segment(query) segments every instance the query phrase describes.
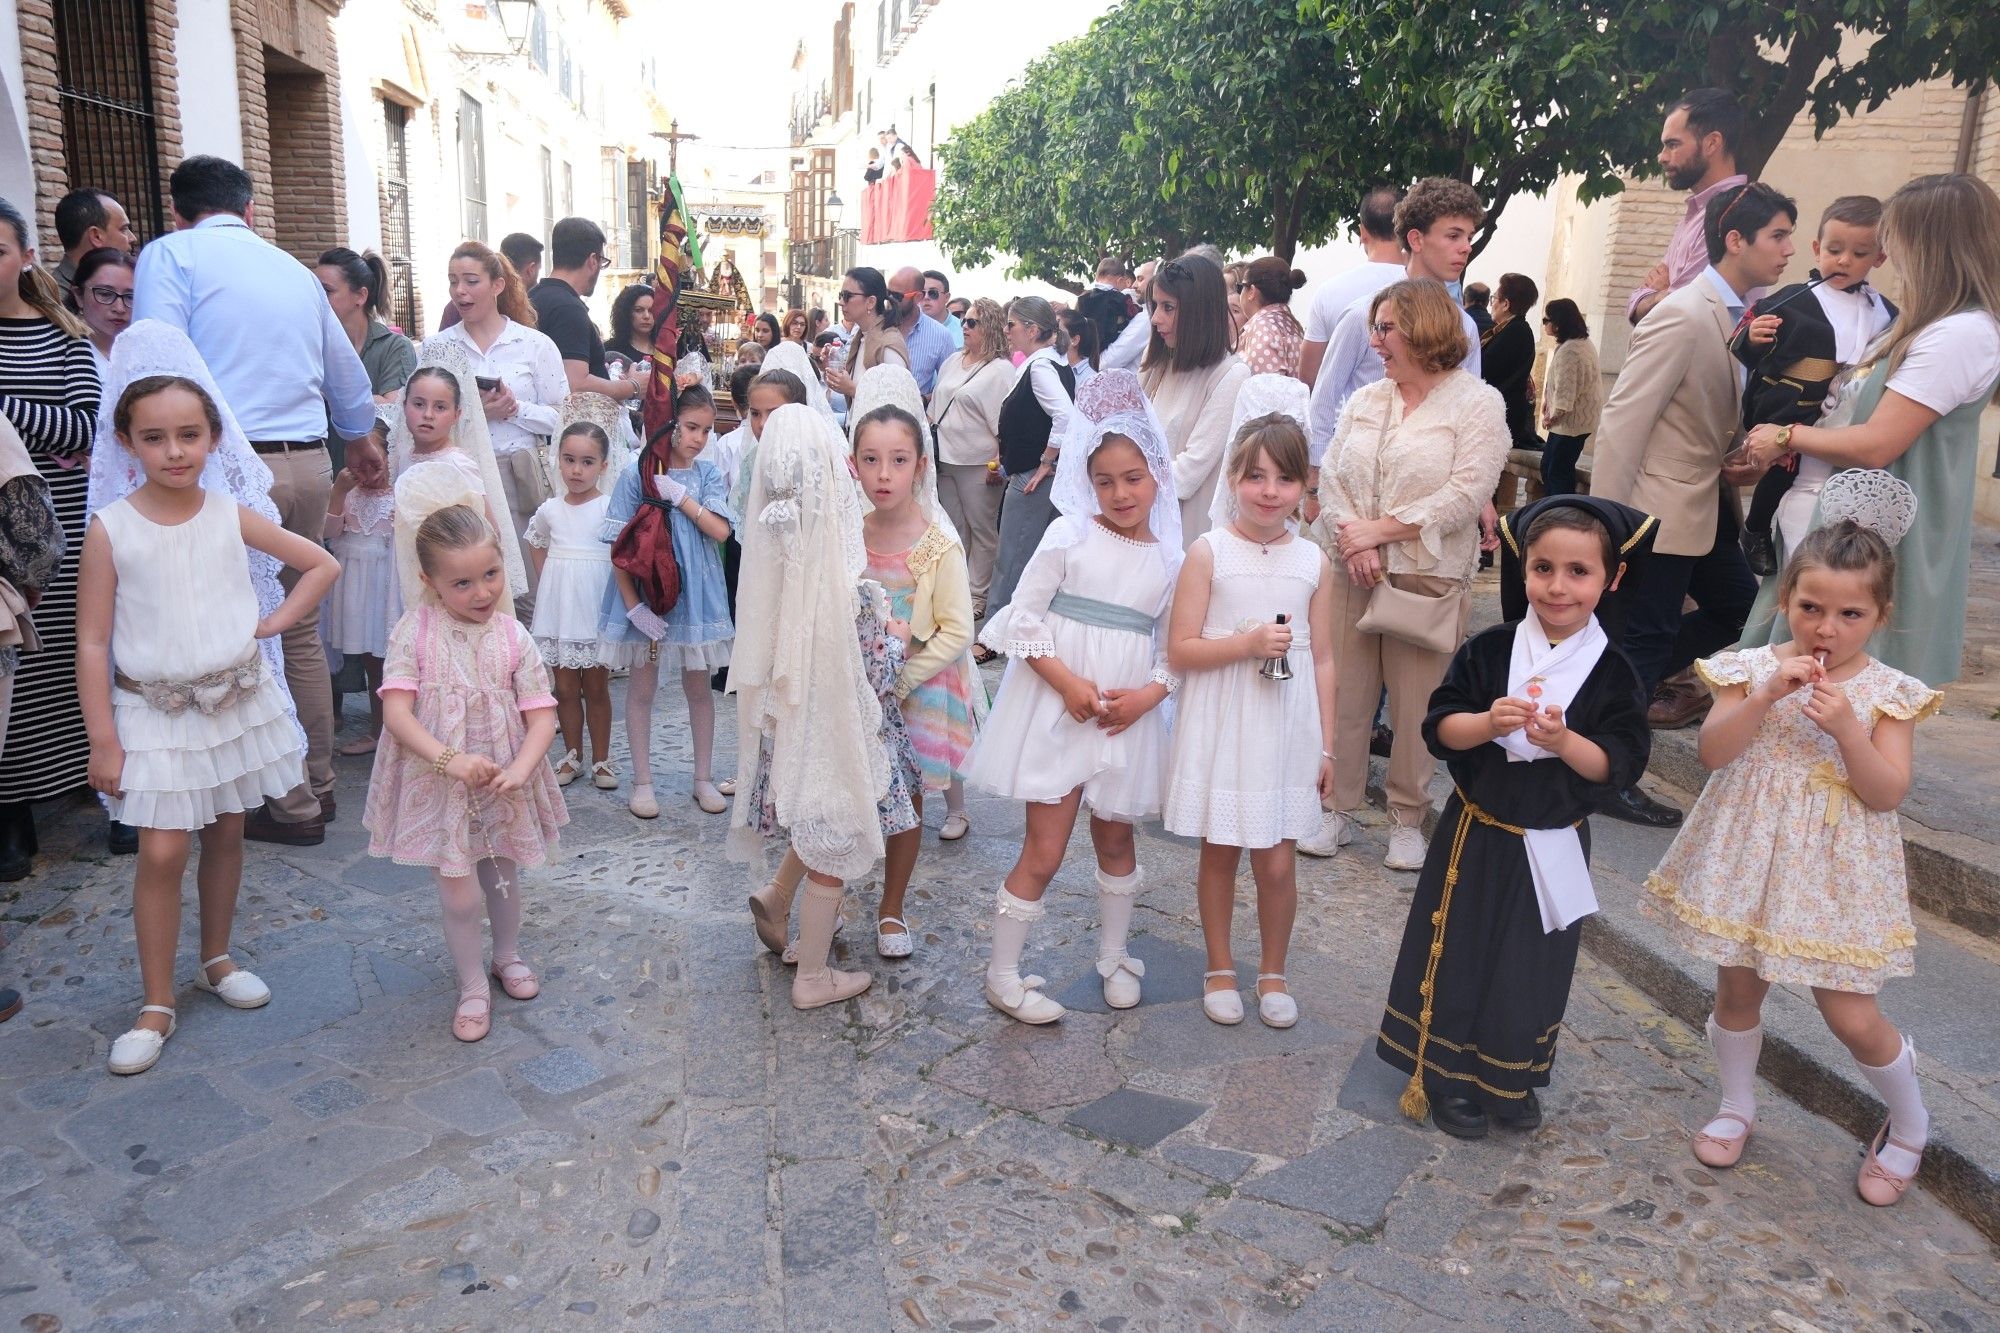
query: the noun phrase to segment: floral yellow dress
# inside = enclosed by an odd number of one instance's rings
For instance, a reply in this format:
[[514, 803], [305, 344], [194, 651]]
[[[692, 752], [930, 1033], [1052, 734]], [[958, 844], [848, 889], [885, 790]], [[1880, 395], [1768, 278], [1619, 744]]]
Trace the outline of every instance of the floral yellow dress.
[[[1711, 776], [1674, 843], [1647, 883], [1646, 914], [1665, 923], [1688, 952], [1721, 966], [1753, 967], [1763, 980], [1855, 993], [1875, 994], [1887, 978], [1912, 975], [1915, 937], [1908, 902], [1903, 844], [1897, 812], [1870, 810], [1853, 795], [1837, 743], [1803, 714], [1810, 692], [1797, 689], [1774, 705], [1741, 756]], [[1937, 711], [1943, 696], [1920, 681], [1873, 659], [1843, 685], [1856, 715], [1871, 734], [1881, 717], [1922, 720]], [[1720, 653], [1695, 665], [1712, 690], [1739, 684], [1755, 690], [1778, 670], [1779, 660], [1770, 647]]]

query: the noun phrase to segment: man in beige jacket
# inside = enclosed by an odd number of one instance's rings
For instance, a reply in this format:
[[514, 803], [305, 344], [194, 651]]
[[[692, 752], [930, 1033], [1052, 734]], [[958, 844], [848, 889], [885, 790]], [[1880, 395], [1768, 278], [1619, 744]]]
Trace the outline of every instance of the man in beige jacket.
[[[1634, 331], [1630, 351], [1599, 420], [1591, 492], [1657, 516], [1660, 528], [1643, 574], [1619, 593], [1625, 619], [1622, 645], [1649, 693], [1670, 675], [1737, 640], [1758, 588], [1738, 545], [1739, 508], [1735, 489], [1723, 477], [1723, 461], [1738, 439], [1742, 372], [1728, 352], [1728, 340], [1743, 316], [1747, 292], [1779, 283], [1794, 250], [1795, 203], [1765, 184], [1746, 184], [1718, 192], [1709, 202], [1704, 226], [1710, 264], [1696, 279], [1659, 302]], [[1623, 808], [1605, 812], [1647, 823], [1666, 823], [1649, 799], [1634, 790]], [[1699, 609], [1683, 617], [1683, 600], [1691, 597]]]

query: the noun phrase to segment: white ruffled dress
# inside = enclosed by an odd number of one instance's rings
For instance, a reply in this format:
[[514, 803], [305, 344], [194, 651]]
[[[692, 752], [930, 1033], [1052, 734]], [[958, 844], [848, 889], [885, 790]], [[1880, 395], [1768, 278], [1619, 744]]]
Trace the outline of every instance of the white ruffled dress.
[[543, 660], [550, 668], [585, 669], [605, 666], [615, 659], [614, 647], [599, 640], [600, 612], [613, 578], [610, 544], [600, 536], [611, 497], [599, 493], [583, 504], [571, 504], [565, 495], [544, 502], [529, 523], [525, 541], [546, 552], [534, 601], [532, 635]]
[[165, 527], [142, 516], [127, 497], [96, 513], [110, 541], [117, 579], [112, 642], [116, 671], [136, 684], [187, 682], [253, 662], [262, 676], [252, 693], [213, 713], [190, 706], [170, 714], [149, 703], [143, 694], [113, 685], [115, 727], [125, 754], [121, 796], [108, 799], [111, 818], [139, 828], [200, 830], [226, 814], [247, 812], [304, 781], [302, 737], [288, 714], [285, 694], [257, 651], [258, 601], [251, 582], [236, 501], [226, 493], [211, 490], [193, 520]]
[[[981, 641], [1010, 657], [998, 694], [969, 759], [967, 782], [999, 796], [1033, 802], [1057, 802], [1081, 786], [1087, 806], [1102, 819], [1131, 822], [1159, 814], [1167, 752], [1166, 705], [1153, 709], [1115, 737], [1095, 723], [1070, 718], [1059, 694], [1036, 673], [1027, 659], [1049, 655], [1102, 690], [1171, 682], [1163, 662], [1164, 621], [1174, 588], [1169, 553], [1157, 542], [1140, 543], [1118, 535], [1093, 520], [1080, 543], [1066, 548], [1045, 540], [1024, 569], [1012, 601], [985, 628]], [[1113, 605], [1132, 614], [1134, 628], [1112, 628], [1063, 614], [1064, 597]], [[1135, 628], [1141, 620], [1152, 623], [1150, 633]]]
[[345, 655], [370, 655], [379, 658], [386, 654], [395, 581], [393, 548], [394, 500], [393, 490], [372, 493], [355, 490], [348, 495], [340, 529], [327, 544], [341, 565], [341, 575], [325, 604], [322, 620], [324, 646]]

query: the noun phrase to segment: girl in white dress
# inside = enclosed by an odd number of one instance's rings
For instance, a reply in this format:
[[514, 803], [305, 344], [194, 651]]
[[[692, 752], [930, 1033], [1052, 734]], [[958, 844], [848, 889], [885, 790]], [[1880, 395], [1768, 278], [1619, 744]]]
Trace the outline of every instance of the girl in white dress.
[[[243, 812], [303, 782], [303, 737], [289, 715], [286, 696], [256, 645], [311, 615], [340, 572], [329, 553], [202, 485], [203, 466], [225, 431], [219, 406], [190, 376], [158, 374], [136, 380], [123, 391], [112, 414], [118, 446], [137, 458], [147, 480], [136, 492], [99, 510], [87, 529], [79, 576], [77, 677], [90, 743], [89, 782], [107, 796], [111, 818], [138, 829], [140, 843], [134, 890], [134, 919], [146, 1000], [136, 1026], [113, 1042], [108, 1066], [116, 1074], [135, 1074], [153, 1066], [175, 1025], [174, 961], [179, 933], [182, 882], [193, 833], [200, 831], [201, 965], [195, 984], [239, 1009], [262, 1006], [271, 994], [262, 981], [231, 963], [227, 950], [241, 878]], [[277, 609], [261, 617], [245, 546], [275, 557], [301, 576]]]
[[611, 706], [606, 655], [598, 634], [600, 608], [612, 579], [610, 548], [600, 534], [611, 499], [602, 486], [610, 449], [608, 433], [596, 423], [580, 420], [566, 426], [555, 445], [564, 494], [543, 502], [528, 524], [526, 538], [537, 573], [532, 632], [541, 657], [553, 672], [558, 719], [565, 751], [554, 768], [558, 782], [565, 787], [579, 776], [586, 721], [592, 753], [592, 782], [600, 789], [615, 789], [619, 783], [610, 761]]
[[1052, 499], [1061, 516], [1045, 533], [1006, 608], [986, 624], [981, 642], [1011, 658], [994, 706], [970, 758], [968, 781], [998, 795], [1026, 802], [1026, 832], [1020, 856], [998, 891], [985, 995], [992, 1006], [1028, 1024], [1054, 1023], [1066, 1010], [1040, 990], [1042, 978], [1020, 976], [1020, 959], [1029, 927], [1046, 913], [1041, 901], [1063, 858], [1079, 809], [1087, 802], [1098, 867], [1100, 930], [1098, 970], [1107, 1004], [1123, 1010], [1139, 1003], [1144, 965], [1126, 953], [1129, 924], [1143, 876], [1135, 857], [1132, 822], [1159, 813], [1167, 727], [1161, 706], [1175, 684], [1165, 665], [1164, 620], [1180, 560], [1180, 513], [1165, 436], [1134, 374], [1104, 371], [1079, 391], [1058, 460]]
[[1305, 434], [1290, 417], [1273, 414], [1248, 421], [1230, 446], [1224, 481], [1237, 501], [1230, 521], [1203, 534], [1190, 548], [1178, 580], [1169, 635], [1169, 664], [1186, 679], [1178, 706], [1163, 819], [1168, 832], [1201, 838], [1197, 893], [1210, 967], [1203, 1009], [1217, 1023], [1236, 1024], [1244, 1017], [1230, 943], [1235, 883], [1241, 849], [1251, 850], [1262, 950], [1257, 986], [1260, 1018], [1271, 1027], [1290, 1027], [1297, 1019], [1297, 1006], [1286, 990], [1286, 957], [1296, 912], [1295, 841], [1321, 827], [1320, 802], [1331, 792], [1334, 673], [1329, 561], [1319, 547], [1290, 530], [1310, 472]]
[[367, 735], [339, 746], [340, 755], [363, 755], [374, 751], [383, 724], [379, 691], [388, 636], [394, 572], [392, 541], [394, 493], [389, 481], [387, 458], [388, 425], [379, 420], [371, 434], [347, 444], [344, 467], [332, 489], [323, 535], [341, 567], [341, 576], [322, 610], [322, 637], [327, 649], [359, 660], [368, 688], [370, 727]]

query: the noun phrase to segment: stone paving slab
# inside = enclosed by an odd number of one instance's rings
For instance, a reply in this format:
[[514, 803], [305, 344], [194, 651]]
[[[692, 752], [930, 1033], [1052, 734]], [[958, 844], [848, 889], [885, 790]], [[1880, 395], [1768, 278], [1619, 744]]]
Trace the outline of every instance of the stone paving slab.
[[[67, 863], [55, 903], [0, 956], [31, 1007], [0, 1030], [0, 1327], [169, 1329], [277, 1326], [782, 1329], [1615, 1327], [1990, 1328], [2000, 1307], [1992, 1246], [1922, 1189], [1886, 1225], [1851, 1195], [1856, 1137], [1764, 1090], [1756, 1161], [1734, 1174], [1701, 1171], [1686, 1149], [1714, 1094], [1697, 1034], [1590, 958], [1580, 968], [1542, 1130], [1464, 1145], [1399, 1116], [1400, 1077], [1372, 1057], [1372, 1039], [1408, 886], [1356, 852], [1304, 865], [1291, 975], [1305, 1017], [1292, 1031], [1216, 1027], [1201, 1014], [1192, 848], [1142, 829], [1149, 884], [1135, 923], [1148, 1000], [1132, 1012], [1093, 1010], [1097, 922], [1086, 836], [1077, 838], [1030, 953], [1078, 1010], [1053, 1030], [1030, 1031], [991, 1011], [979, 993], [991, 889], [1017, 851], [1019, 809], [974, 798], [974, 835], [947, 848], [927, 839], [910, 903], [919, 956], [893, 965], [872, 956], [872, 888], [849, 893], [841, 951], [878, 981], [864, 1001], [804, 1014], [789, 1007], [789, 971], [757, 948], [741, 904], [748, 877], [718, 856], [721, 825], [670, 794], [677, 769], [662, 765], [666, 810], [650, 825], [623, 816], [616, 793], [580, 793], [578, 821], [596, 840], [524, 879], [524, 946], [545, 984], [540, 1000], [496, 1005], [493, 1036], [466, 1046], [448, 1032], [454, 993], [428, 884], [367, 864], [350, 829], [321, 849], [253, 849], [238, 944], [278, 992], [261, 1019], [187, 993], [189, 1026], [139, 1081], [103, 1074], [105, 1038], [136, 1006], [126, 862]], [[1244, 879], [1236, 953], [1255, 958], [1255, 918]], [[341, 760], [342, 804], [358, 810], [366, 764]], [[676, 717], [662, 707], [658, 755], [685, 745]], [[82, 834], [53, 828], [45, 844], [81, 846]]]

